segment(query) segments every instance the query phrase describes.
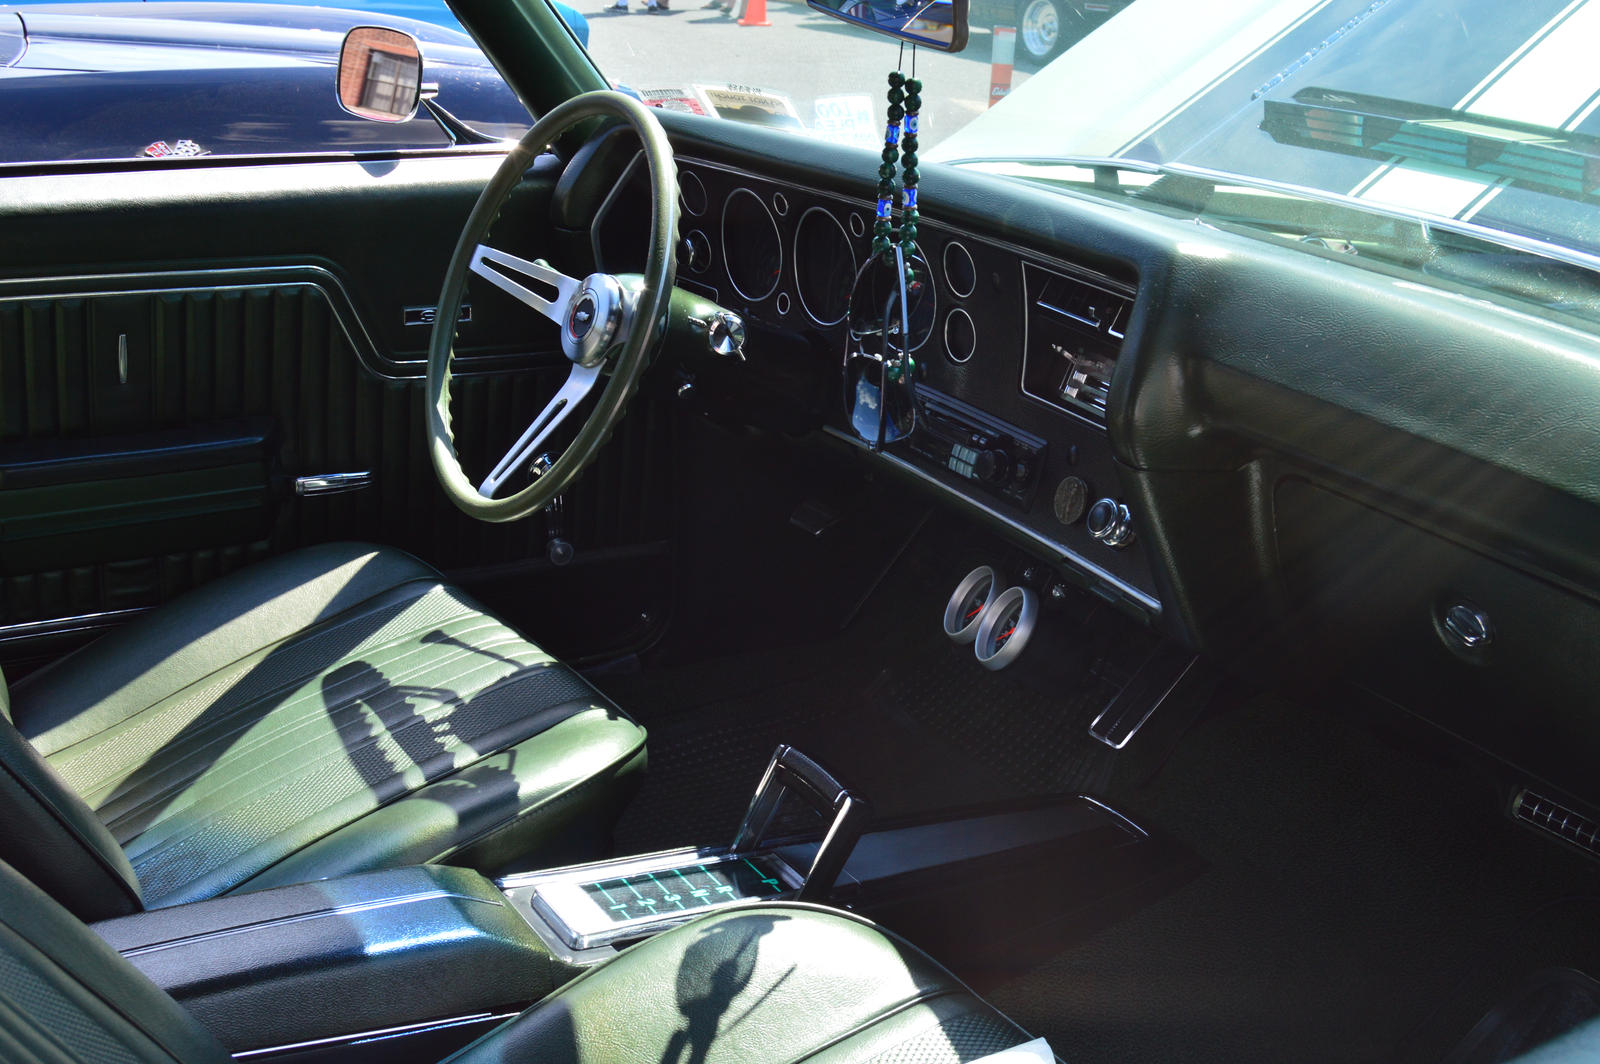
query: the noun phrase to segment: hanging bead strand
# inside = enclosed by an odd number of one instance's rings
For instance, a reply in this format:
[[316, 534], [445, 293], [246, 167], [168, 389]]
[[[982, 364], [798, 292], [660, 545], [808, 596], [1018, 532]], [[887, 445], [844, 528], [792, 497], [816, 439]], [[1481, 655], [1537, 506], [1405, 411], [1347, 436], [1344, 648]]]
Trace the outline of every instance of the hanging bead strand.
[[917, 202], [920, 173], [918, 167], [918, 133], [922, 83], [915, 77], [904, 80], [904, 131], [900, 146], [900, 159], [904, 192], [904, 205], [899, 235], [909, 276], [918, 233], [919, 210]]
[[889, 91], [888, 96], [889, 104], [884, 146], [881, 154], [882, 162], [879, 168], [878, 199], [874, 230], [873, 255], [887, 255], [892, 252], [895, 239], [893, 210], [895, 205], [897, 164], [899, 160], [902, 124], [906, 113], [902, 105], [905, 98], [905, 76], [898, 70], [888, 74]]

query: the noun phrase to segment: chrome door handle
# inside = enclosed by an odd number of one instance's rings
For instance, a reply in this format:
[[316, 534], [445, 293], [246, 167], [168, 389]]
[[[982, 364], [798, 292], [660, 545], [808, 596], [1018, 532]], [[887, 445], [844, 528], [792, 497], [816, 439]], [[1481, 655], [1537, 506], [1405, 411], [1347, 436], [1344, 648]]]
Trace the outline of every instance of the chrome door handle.
[[304, 497], [336, 494], [360, 490], [371, 486], [375, 478], [371, 472], [349, 472], [303, 476], [295, 480], [295, 494]]

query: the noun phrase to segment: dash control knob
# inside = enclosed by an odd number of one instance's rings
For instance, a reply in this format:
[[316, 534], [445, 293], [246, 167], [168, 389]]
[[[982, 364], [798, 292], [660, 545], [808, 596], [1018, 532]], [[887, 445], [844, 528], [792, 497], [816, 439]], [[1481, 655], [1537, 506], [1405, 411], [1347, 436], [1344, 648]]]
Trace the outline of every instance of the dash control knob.
[[1131, 512], [1125, 504], [1109, 497], [1099, 499], [1089, 509], [1086, 519], [1086, 527], [1092, 537], [1112, 548], [1121, 549], [1133, 543], [1135, 536], [1132, 526]]
[[1005, 450], [991, 449], [982, 451], [977, 455], [973, 463], [973, 473], [979, 479], [990, 484], [999, 485], [1005, 483], [1012, 464]]

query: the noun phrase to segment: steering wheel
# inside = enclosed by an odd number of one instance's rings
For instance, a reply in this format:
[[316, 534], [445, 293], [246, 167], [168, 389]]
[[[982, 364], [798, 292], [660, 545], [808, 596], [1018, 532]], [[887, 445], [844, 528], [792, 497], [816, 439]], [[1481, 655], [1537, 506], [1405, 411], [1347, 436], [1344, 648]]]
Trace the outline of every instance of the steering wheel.
[[[441, 485], [453, 503], [469, 515], [491, 523], [517, 520], [543, 509], [575, 480], [615, 429], [664, 330], [676, 273], [675, 246], [678, 218], [678, 184], [671, 145], [652, 111], [633, 98], [613, 91], [595, 91], [575, 96], [544, 114], [509, 153], [475, 203], [445, 275], [430, 342], [427, 375], [427, 426], [430, 457]], [[482, 243], [508, 197], [540, 153], [575, 123], [598, 117], [626, 120], [640, 138], [650, 177], [651, 220], [648, 257], [643, 275], [592, 274], [581, 279], [569, 277], [542, 260], [528, 261]], [[561, 329], [561, 349], [571, 363], [568, 379], [481, 484], [474, 486], [463, 470], [455, 447], [450, 406], [455, 329], [469, 270], [555, 322]], [[529, 485], [504, 498], [494, 498], [497, 490], [532, 461], [545, 441], [598, 385], [601, 391], [591, 413], [564, 452]], [[530, 281], [554, 294], [554, 299], [530, 285]]]

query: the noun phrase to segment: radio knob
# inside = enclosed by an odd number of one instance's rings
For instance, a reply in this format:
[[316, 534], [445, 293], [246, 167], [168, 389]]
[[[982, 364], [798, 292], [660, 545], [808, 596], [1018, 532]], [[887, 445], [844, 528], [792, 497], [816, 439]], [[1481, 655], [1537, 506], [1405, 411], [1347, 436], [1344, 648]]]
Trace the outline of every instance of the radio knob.
[[1101, 498], [1090, 507], [1086, 519], [1086, 527], [1092, 537], [1112, 548], [1121, 549], [1132, 543], [1135, 537], [1131, 520], [1131, 513], [1126, 505], [1112, 498]]
[[973, 464], [973, 470], [976, 477], [986, 483], [996, 485], [1004, 483], [1010, 470], [1011, 462], [1005, 451], [998, 449], [982, 450], [976, 457]]

